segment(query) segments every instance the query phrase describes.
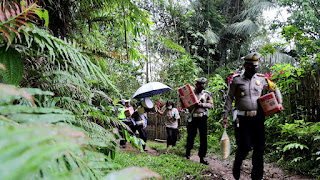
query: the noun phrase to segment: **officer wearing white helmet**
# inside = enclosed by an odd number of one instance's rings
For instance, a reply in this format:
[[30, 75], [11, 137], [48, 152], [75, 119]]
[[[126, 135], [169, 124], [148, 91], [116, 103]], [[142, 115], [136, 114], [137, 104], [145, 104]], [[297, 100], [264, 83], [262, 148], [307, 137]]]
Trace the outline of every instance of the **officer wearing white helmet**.
[[279, 89], [275, 87], [275, 85], [267, 81], [265, 75], [257, 73], [259, 68], [258, 64], [261, 54], [254, 52], [244, 57], [245, 62], [243, 66], [246, 71], [242, 74], [235, 74], [230, 82], [224, 108], [223, 121], [223, 126], [227, 127], [228, 122], [227, 118], [229, 113], [231, 110], [233, 101], [235, 98], [235, 105], [237, 112], [237, 121], [235, 124], [235, 132], [237, 148], [235, 160], [233, 166], [233, 175], [235, 179], [240, 179], [240, 169], [242, 162], [245, 158], [252, 147], [253, 149], [252, 162], [253, 166], [251, 174], [251, 179], [262, 179], [264, 166], [263, 165], [263, 157], [265, 145], [265, 129], [264, 125], [265, 117], [263, 110], [258, 102], [258, 98], [262, 95], [262, 90], [265, 89], [275, 91], [276, 97], [280, 106], [280, 110], [282, 111], [282, 97]]
[[187, 128], [188, 138], [187, 136], [186, 154], [186, 158], [190, 160], [190, 153], [193, 147], [194, 139], [197, 133], [197, 129], [199, 129], [200, 137], [200, 145], [198, 154], [200, 158], [200, 163], [207, 165], [210, 164], [205, 159], [206, 154], [207, 150], [207, 120], [209, 113], [209, 109], [213, 108], [213, 102], [211, 94], [207, 91], [204, 90], [206, 85], [207, 79], [203, 77], [196, 79], [195, 89], [194, 90], [195, 94], [199, 100], [199, 103], [188, 111], [192, 113], [192, 118], [191, 122], [188, 122]]

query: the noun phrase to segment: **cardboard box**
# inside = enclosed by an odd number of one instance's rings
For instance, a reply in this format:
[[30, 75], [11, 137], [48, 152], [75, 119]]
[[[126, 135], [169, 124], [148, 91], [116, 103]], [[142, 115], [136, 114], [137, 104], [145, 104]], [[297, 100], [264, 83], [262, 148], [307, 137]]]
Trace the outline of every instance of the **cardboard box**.
[[193, 91], [190, 85], [188, 84], [187, 84], [183, 86], [178, 89], [180, 96], [188, 96], [188, 95], [193, 93]]
[[270, 93], [269, 93], [265, 95], [260, 97], [259, 100], [259, 101], [261, 105], [265, 115], [268, 116], [270, 116], [280, 111], [280, 108], [277, 100], [274, 93], [272, 92]]
[[189, 84], [187, 84], [183, 86], [178, 89], [180, 97], [183, 103], [186, 108], [189, 108], [198, 103], [199, 101], [197, 97], [193, 91], [193, 90]]
[[134, 112], [134, 111], [133, 107], [130, 107], [126, 109], [125, 112], [126, 117], [130, 117]]

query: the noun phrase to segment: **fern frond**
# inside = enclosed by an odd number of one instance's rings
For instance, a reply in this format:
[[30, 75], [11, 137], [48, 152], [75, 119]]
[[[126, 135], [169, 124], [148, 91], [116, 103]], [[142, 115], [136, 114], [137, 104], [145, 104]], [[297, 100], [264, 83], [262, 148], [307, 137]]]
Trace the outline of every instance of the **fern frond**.
[[12, 31], [16, 34], [17, 34], [21, 42], [21, 38], [18, 32], [18, 29], [21, 29], [25, 31], [25, 29], [22, 29], [21, 26], [25, 26], [29, 28], [30, 28], [27, 22], [34, 22], [36, 21], [32, 20], [36, 18], [32, 15], [35, 14], [35, 11], [41, 11], [39, 6], [34, 2], [30, 0], [30, 2], [26, 1], [22, 1], [21, 5], [20, 6], [16, 3], [12, 2], [13, 3], [6, 6], [3, 6], [3, 4], [0, 4], [0, 21], [1, 19], [0, 26], [0, 32], [2, 32], [5, 36], [8, 42], [11, 44], [12, 40], [8, 35], [10, 31]]
[[36, 179], [46, 177], [44, 178], [53, 179], [92, 179], [101, 178], [101, 174], [96, 172], [95, 168], [107, 168], [101, 164], [97, 167], [90, 166], [89, 162], [96, 158], [95, 162], [104, 162], [105, 156], [99, 153], [91, 151], [91, 149], [86, 148], [90, 140], [84, 133], [67, 127], [47, 126], [26, 126], [16, 127], [9, 126], [7, 127], [0, 127], [0, 145], [1, 143], [0, 156], [1, 163], [0, 170], [0, 179]]
[[[67, 66], [71, 66], [75, 74], [77, 74], [89, 84], [95, 81], [102, 84], [103, 86], [110, 87], [118, 94], [120, 94], [118, 90], [111, 81], [107, 75], [103, 72], [101, 68], [94, 64], [88, 56], [83, 53], [82, 49], [67, 41], [68, 40], [64, 41], [49, 34], [46, 30], [40, 29], [32, 25], [33, 30], [30, 33], [34, 35], [35, 39], [29, 39], [27, 44], [37, 43], [42, 49], [37, 49], [42, 53], [53, 55], [50, 57], [48, 57], [52, 63], [56, 61], [60, 64], [62, 60], [66, 68], [64, 69], [68, 71], [72, 69]], [[58, 55], [60, 58], [57, 58]], [[28, 49], [25, 50], [28, 51]]]
[[110, 148], [115, 150], [115, 148], [117, 145], [114, 135], [112, 134], [104, 128], [97, 124], [84, 119], [78, 119], [78, 120], [75, 125], [79, 126], [80, 127], [85, 130], [86, 133], [88, 133], [88, 136], [94, 140], [95, 144], [93, 144], [93, 145], [110, 149]]
[[26, 98], [34, 104], [34, 100], [32, 96], [28, 93], [25, 91], [10, 85], [0, 83], [0, 105], [3, 104], [5, 104], [17, 99], [20, 99], [22, 97]]

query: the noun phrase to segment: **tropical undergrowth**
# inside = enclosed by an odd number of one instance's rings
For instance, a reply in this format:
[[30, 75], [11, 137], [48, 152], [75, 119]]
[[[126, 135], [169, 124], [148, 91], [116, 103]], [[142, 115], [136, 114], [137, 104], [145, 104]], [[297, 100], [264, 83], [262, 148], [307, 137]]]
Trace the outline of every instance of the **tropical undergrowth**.
[[274, 76], [283, 96], [283, 105], [285, 109], [281, 114], [277, 114], [271, 117], [267, 118], [265, 123], [267, 135], [267, 146], [266, 151], [268, 160], [275, 162], [284, 167], [284, 168], [297, 173], [307, 175], [311, 177], [319, 177], [320, 175], [319, 168], [320, 156], [320, 123], [312, 115], [308, 109], [304, 104], [303, 97], [298, 97], [297, 94], [304, 94], [304, 91], [298, 92], [296, 86], [300, 86], [302, 81], [307, 78], [310, 83], [312, 79], [317, 79], [318, 69], [309, 70], [310, 66], [306, 64], [307, 65], [297, 68], [287, 64], [274, 66]]
[[137, 166], [138, 167], [147, 167], [157, 172], [165, 179], [183, 179], [187, 177], [189, 179], [203, 179], [205, 174], [209, 170], [204, 165], [187, 160], [184, 158], [171, 153], [167, 154], [163, 154], [159, 156], [148, 155], [144, 153], [126, 152], [119, 152], [114, 161], [119, 164], [123, 167]]
[[[84, 49], [74, 41], [54, 37], [46, 28], [39, 28], [37, 25], [43, 17], [47, 26], [47, 12], [32, 1], [22, 1], [19, 3], [12, 2], [1, 4], [0, 9], [1, 30], [0, 47], [0, 102], [0, 125], [2, 137], [0, 143], [2, 148], [1, 153], [2, 164], [0, 168], [1, 179], [39, 179], [43, 178], [56, 179], [110, 179], [110, 175], [116, 177], [127, 174], [131, 178], [131, 170], [124, 170], [121, 175], [110, 173], [117, 165], [111, 160], [115, 158], [117, 148], [116, 137], [113, 133], [113, 127], [119, 127], [123, 125], [113, 115], [119, 99], [108, 96], [119, 96], [119, 91], [113, 84], [98, 62]], [[146, 170], [142, 171], [138, 168], [135, 170], [141, 178], [150, 177], [159, 177], [156, 173]], [[136, 146], [141, 148], [142, 140], [128, 136], [126, 138]], [[32, 88], [18, 88], [25, 87], [34, 87]]]

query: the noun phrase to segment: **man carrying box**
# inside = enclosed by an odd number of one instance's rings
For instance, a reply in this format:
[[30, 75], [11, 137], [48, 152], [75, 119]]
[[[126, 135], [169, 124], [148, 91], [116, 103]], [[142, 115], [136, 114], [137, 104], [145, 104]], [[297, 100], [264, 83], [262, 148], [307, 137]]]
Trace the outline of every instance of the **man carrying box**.
[[261, 55], [259, 53], [253, 52], [244, 57], [245, 62], [243, 66], [245, 70], [244, 74], [239, 75], [239, 74], [234, 75], [230, 82], [225, 104], [223, 118], [223, 126], [226, 127], [228, 123], [227, 117], [232, 107], [232, 103], [235, 97], [235, 104], [237, 112], [237, 119], [235, 125], [235, 133], [237, 148], [235, 160], [233, 166], [233, 175], [235, 179], [240, 179], [240, 168], [243, 161], [252, 147], [253, 149], [252, 162], [253, 166], [251, 174], [251, 178], [254, 180], [259, 180], [263, 178], [263, 157], [265, 145], [265, 129], [264, 125], [265, 117], [264, 113], [258, 101], [264, 88], [275, 92], [279, 110], [282, 111], [282, 98], [279, 89], [263, 75], [257, 73], [258, 69], [258, 62]]
[[[200, 137], [200, 145], [198, 154], [200, 158], [200, 163], [207, 165], [210, 164], [203, 158], [205, 158], [207, 150], [207, 120], [209, 113], [209, 109], [213, 107], [213, 103], [211, 95], [209, 92], [204, 90], [205, 88], [206, 83], [207, 79], [203, 77], [201, 78], [197, 78], [196, 81], [194, 92], [195, 98], [197, 102], [191, 106], [187, 107], [192, 116], [191, 121], [188, 122], [187, 128], [188, 138], [187, 136], [186, 154], [186, 158], [190, 160], [190, 153], [194, 143], [194, 139], [197, 133], [197, 129], [199, 129]], [[190, 100], [188, 101], [192, 101], [194, 100]]]

